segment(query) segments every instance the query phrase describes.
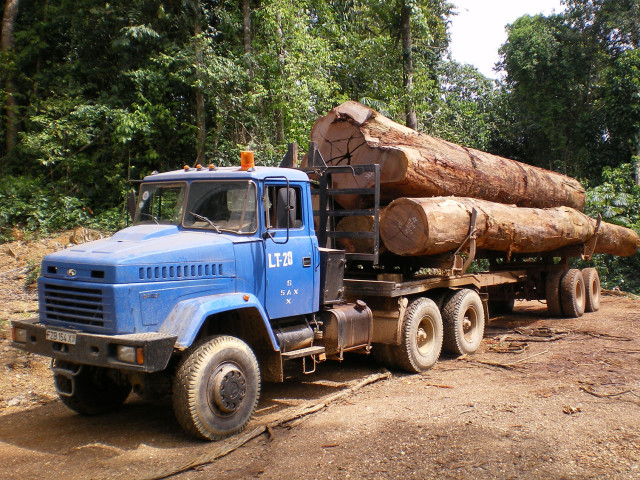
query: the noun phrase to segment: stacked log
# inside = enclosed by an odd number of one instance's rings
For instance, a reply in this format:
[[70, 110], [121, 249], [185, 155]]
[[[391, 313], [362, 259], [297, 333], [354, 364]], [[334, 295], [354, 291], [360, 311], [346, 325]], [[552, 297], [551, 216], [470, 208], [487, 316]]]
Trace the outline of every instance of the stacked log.
[[519, 207], [470, 198], [450, 197], [401, 198], [394, 201], [384, 210], [380, 223], [380, 234], [384, 243], [389, 250], [399, 255], [431, 255], [449, 252], [458, 248], [468, 238], [473, 208], [477, 211], [476, 226], [476, 247], [480, 249], [518, 253], [538, 253], [552, 251], [568, 246], [584, 244], [596, 236], [595, 253], [608, 253], [623, 256], [633, 255], [640, 246], [640, 237], [632, 230], [603, 222], [596, 235], [596, 221], [582, 213], [568, 207], [542, 209]]
[[[316, 121], [311, 133], [311, 140], [317, 142], [319, 150], [328, 165], [357, 165], [378, 163], [381, 167], [380, 191], [383, 204], [391, 202], [380, 218], [380, 236], [387, 250], [400, 255], [432, 255], [454, 251], [467, 239], [472, 210], [477, 209], [476, 232], [476, 245], [478, 249], [520, 253], [543, 253], [585, 243], [597, 236], [595, 252], [626, 256], [634, 254], [640, 246], [640, 237], [632, 230], [603, 222], [596, 233], [596, 220], [581, 213], [585, 202], [585, 190], [578, 181], [561, 174], [458, 145], [417, 132], [390, 120], [374, 110], [355, 102], [345, 102]], [[374, 179], [369, 175], [333, 174], [333, 188], [372, 187]], [[370, 198], [343, 194], [335, 198], [346, 210], [370, 206]], [[348, 231], [372, 231], [371, 219], [350, 220], [345, 218], [338, 229]], [[367, 251], [371, 249], [370, 242], [359, 246], [349, 240], [343, 247], [350, 251]]]
[[[311, 140], [317, 142], [319, 150], [328, 165], [355, 165], [376, 163], [381, 165], [381, 197], [385, 202], [400, 197], [427, 197], [448, 195], [478, 198], [500, 203], [539, 208], [566, 206], [582, 210], [585, 200], [585, 190], [579, 182], [564, 175], [452, 143], [423, 134], [392, 121], [370, 108], [350, 100], [338, 106], [316, 121], [311, 132]], [[335, 188], [370, 187], [373, 181], [371, 177], [356, 177], [346, 174], [333, 176]], [[338, 201], [347, 209], [359, 207], [361, 199], [353, 195], [340, 197]]]

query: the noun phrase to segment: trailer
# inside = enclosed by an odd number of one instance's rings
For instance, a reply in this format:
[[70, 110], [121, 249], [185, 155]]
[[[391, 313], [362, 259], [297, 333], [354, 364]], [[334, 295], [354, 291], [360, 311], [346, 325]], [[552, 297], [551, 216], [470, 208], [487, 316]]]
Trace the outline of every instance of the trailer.
[[[284, 364], [298, 363], [305, 373], [314, 372], [319, 361], [344, 359], [345, 352], [371, 353], [388, 366], [411, 372], [426, 372], [436, 363], [443, 349], [453, 355], [473, 354], [481, 343], [489, 314], [511, 311], [516, 299], [545, 299], [551, 315], [575, 317], [598, 308], [600, 288], [597, 271], [569, 269], [568, 258], [579, 255], [589, 258], [593, 244], [528, 257], [476, 251], [473, 214], [469, 219], [469, 236], [454, 253], [409, 259], [381, 251], [378, 229], [380, 212], [379, 165], [327, 166], [312, 143], [305, 171], [295, 168], [296, 149], [292, 145], [279, 168], [254, 166], [251, 153], [244, 152], [240, 167], [199, 166], [146, 176], [140, 187], [133, 225], [108, 238], [70, 248], [44, 257], [38, 285], [39, 317], [13, 322], [13, 347], [52, 358], [53, 381], [62, 403], [79, 414], [94, 415], [118, 408], [133, 391], [147, 399], [171, 394], [175, 416], [185, 431], [198, 438], [215, 441], [243, 430], [257, 407], [262, 381], [284, 382]], [[341, 232], [335, 227], [339, 217], [373, 216], [372, 231]], [[369, 187], [333, 188], [333, 174], [363, 176], [374, 180]], [[332, 199], [338, 195], [370, 196], [369, 207], [351, 210], [340, 209]], [[339, 239], [362, 239], [371, 247], [365, 251], [345, 251]]]

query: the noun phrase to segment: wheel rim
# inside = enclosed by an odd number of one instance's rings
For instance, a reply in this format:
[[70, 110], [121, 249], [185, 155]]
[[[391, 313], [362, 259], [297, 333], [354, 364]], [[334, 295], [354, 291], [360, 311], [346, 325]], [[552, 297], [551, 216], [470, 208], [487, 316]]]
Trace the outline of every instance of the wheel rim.
[[237, 365], [233, 363], [225, 363], [218, 367], [215, 372], [210, 378], [208, 388], [208, 402], [212, 409], [226, 415], [232, 414], [238, 410], [247, 392], [246, 379], [242, 369]]
[[418, 326], [416, 334], [416, 343], [419, 354], [424, 356], [428, 355], [434, 344], [435, 332], [432, 320], [430, 316], [424, 316], [421, 320]]
[[471, 307], [466, 310], [462, 324], [463, 328], [463, 334], [466, 341], [471, 342], [474, 340], [476, 334], [478, 322], [478, 313], [475, 308]]

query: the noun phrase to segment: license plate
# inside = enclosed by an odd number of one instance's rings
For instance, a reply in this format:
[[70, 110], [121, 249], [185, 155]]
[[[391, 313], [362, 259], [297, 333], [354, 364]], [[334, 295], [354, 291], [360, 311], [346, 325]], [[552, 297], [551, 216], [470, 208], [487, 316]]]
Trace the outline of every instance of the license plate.
[[54, 330], [46, 330], [46, 339], [55, 342], [67, 344], [72, 345], [76, 345], [76, 334], [62, 331]]

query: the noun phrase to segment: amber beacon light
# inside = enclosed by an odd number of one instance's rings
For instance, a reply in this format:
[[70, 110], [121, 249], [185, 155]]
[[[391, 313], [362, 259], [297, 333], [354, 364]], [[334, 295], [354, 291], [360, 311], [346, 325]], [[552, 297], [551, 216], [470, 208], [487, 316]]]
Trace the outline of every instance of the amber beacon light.
[[240, 152], [241, 156], [241, 169], [242, 171], [246, 171], [255, 166], [254, 161], [254, 152], [252, 151], [242, 151]]

